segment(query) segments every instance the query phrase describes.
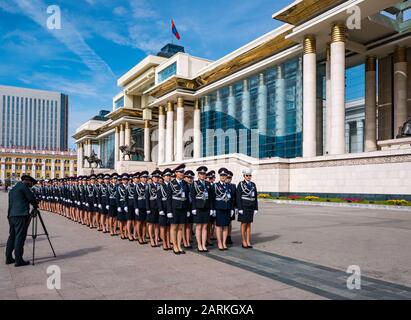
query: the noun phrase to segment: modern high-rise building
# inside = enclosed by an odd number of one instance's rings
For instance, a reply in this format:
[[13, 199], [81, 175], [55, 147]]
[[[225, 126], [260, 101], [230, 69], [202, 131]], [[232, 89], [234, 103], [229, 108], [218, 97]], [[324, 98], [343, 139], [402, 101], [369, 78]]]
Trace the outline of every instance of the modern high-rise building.
[[68, 96], [58, 92], [38, 90], [7, 86], [0, 86], [0, 147], [9, 148], [16, 148], [40, 150], [48, 150], [65, 151], [68, 147]]

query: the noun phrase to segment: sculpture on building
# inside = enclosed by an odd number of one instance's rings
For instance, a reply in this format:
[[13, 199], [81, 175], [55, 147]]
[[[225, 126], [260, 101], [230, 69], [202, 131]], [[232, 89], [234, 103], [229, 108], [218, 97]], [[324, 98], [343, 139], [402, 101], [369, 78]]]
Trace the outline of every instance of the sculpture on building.
[[404, 124], [404, 125], [400, 127], [397, 135], [396, 138], [410, 137], [411, 135], [411, 118], [409, 118]]
[[96, 164], [96, 168], [101, 168], [102, 166], [102, 160], [98, 158], [96, 153], [92, 149], [90, 156], [84, 156], [84, 158], [88, 163], [90, 168], [92, 168], [92, 164], [94, 163]]
[[127, 145], [121, 146], [119, 148], [122, 153], [122, 160], [124, 161], [126, 156], [128, 156], [128, 159], [131, 160], [131, 156], [133, 155], [137, 155], [139, 158], [144, 159], [144, 149], [141, 148], [136, 145], [136, 143], [134, 143], [130, 146]]

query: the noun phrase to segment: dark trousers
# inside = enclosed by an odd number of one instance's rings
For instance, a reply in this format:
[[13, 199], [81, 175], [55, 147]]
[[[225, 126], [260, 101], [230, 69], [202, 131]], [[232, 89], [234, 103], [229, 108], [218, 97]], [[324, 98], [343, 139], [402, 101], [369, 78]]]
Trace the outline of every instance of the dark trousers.
[[14, 250], [16, 262], [20, 262], [23, 260], [24, 246], [25, 241], [29, 224], [29, 216], [24, 216], [20, 217], [8, 217], [9, 223], [9, 237], [7, 242], [6, 251], [6, 258], [11, 260], [13, 250]]

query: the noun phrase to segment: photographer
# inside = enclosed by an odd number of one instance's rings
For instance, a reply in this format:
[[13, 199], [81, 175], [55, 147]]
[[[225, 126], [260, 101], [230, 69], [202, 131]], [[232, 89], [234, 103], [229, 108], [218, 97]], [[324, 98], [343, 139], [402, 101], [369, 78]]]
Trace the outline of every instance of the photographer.
[[[9, 193], [9, 198], [8, 219], [10, 228], [9, 231], [9, 236], [6, 249], [6, 264], [10, 264], [15, 263], [16, 267], [28, 265], [30, 263], [23, 260], [24, 245], [30, 220], [30, 203], [36, 211], [38, 207], [38, 203], [33, 192], [29, 189], [38, 182], [35, 179], [28, 175], [23, 175], [21, 178], [21, 182], [18, 182]], [[12, 254], [14, 249], [15, 259], [13, 259]]]

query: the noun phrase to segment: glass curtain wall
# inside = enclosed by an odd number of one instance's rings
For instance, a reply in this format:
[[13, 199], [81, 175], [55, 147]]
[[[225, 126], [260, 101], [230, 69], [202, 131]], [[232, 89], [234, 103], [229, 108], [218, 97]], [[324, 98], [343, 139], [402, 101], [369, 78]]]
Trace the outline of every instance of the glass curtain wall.
[[100, 154], [103, 168], [107, 168], [114, 169], [114, 149], [115, 137], [114, 133], [113, 133], [106, 136], [100, 140]]
[[294, 158], [302, 155], [302, 57], [297, 57], [280, 64], [273, 66], [254, 75], [211, 93], [201, 98], [201, 126], [203, 141], [203, 157], [235, 153], [239, 153], [258, 158], [278, 157], [287, 158]]

